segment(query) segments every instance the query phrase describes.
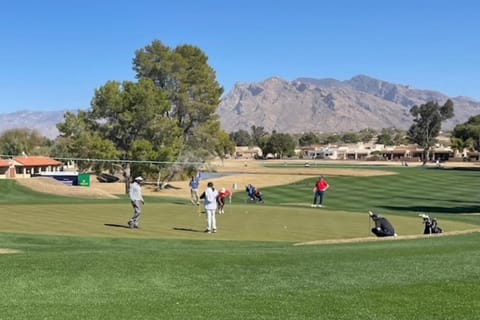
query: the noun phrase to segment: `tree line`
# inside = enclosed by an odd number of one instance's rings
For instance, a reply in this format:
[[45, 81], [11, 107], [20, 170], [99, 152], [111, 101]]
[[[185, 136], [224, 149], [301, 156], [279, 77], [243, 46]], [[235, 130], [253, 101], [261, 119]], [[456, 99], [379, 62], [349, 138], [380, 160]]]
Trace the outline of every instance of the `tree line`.
[[[276, 131], [269, 133], [262, 127], [252, 126], [249, 131], [242, 129], [230, 133], [227, 139], [229, 145], [238, 146], [259, 146], [264, 154], [275, 154], [280, 158], [293, 156], [295, 148], [314, 145], [343, 144], [358, 143], [373, 143], [390, 146], [406, 144], [414, 142], [429, 148], [439, 141], [435, 137], [439, 134], [435, 130], [429, 129], [430, 136], [418, 133], [419, 129], [412, 125], [409, 131], [392, 128], [385, 128], [380, 130], [366, 129], [356, 132], [319, 134], [312, 132], [300, 134], [277, 133]], [[48, 155], [59, 157], [59, 154], [68, 156], [94, 158], [101, 155], [98, 150], [103, 151], [104, 159], [113, 159], [117, 156], [113, 147], [110, 154], [104, 152], [110, 147], [102, 147], [100, 143], [95, 146], [95, 140], [90, 140], [90, 147], [83, 143], [81, 139], [69, 144], [62, 135], [53, 141], [41, 136], [37, 131], [26, 129], [14, 129], [6, 132], [0, 137], [0, 152], [4, 154], [17, 155], [23, 152], [33, 155]], [[480, 115], [470, 118], [466, 123], [457, 125], [451, 134], [450, 140], [452, 148], [460, 151], [466, 149], [472, 151], [480, 149]], [[71, 127], [79, 128], [79, 124], [74, 124], [70, 113], [65, 114], [66, 122], [59, 124], [64, 126], [68, 122]], [[223, 149], [223, 153], [212, 152], [215, 157], [232, 153], [234, 148]], [[76, 151], [72, 152], [61, 149], [67, 146], [72, 150], [84, 150], [84, 153]], [[96, 166], [100, 169], [104, 168], [98, 164], [87, 162], [83, 164]], [[200, 157], [198, 162], [204, 162], [204, 158]], [[86, 134], [87, 130], [81, 129], [80, 131]], [[92, 146], [94, 152], [88, 152]], [[415, 133], [418, 139], [414, 141]], [[176, 161], [172, 156], [171, 162]], [[191, 159], [192, 164], [197, 160]], [[155, 159], [149, 158], [144, 161]], [[90, 138], [85, 137], [85, 141]]]
[[[136, 51], [132, 63], [137, 81], [108, 81], [94, 92], [89, 110], [65, 113], [63, 122], [56, 124], [60, 134], [55, 140], [46, 139], [31, 129], [16, 129], [5, 132], [0, 138], [0, 153], [4, 155], [19, 155], [24, 152], [31, 155], [47, 155], [57, 158], [98, 159], [114, 159], [120, 162], [77, 161], [80, 170], [92, 169], [98, 172], [103, 170], [122, 171], [128, 184], [130, 176], [143, 175], [156, 178], [158, 182], [167, 181], [180, 172], [188, 175], [197, 170], [198, 165], [215, 157], [223, 158], [234, 151], [236, 146], [259, 146], [264, 154], [272, 153], [280, 157], [293, 156], [295, 147], [316, 144], [369, 142], [376, 138], [376, 144], [393, 145], [409, 142], [416, 143], [424, 149], [424, 159], [428, 159], [428, 153], [440, 132], [442, 122], [453, 117], [453, 103], [449, 99], [443, 106], [433, 101], [410, 108], [413, 122], [407, 133], [394, 129], [382, 129], [379, 133], [369, 128], [356, 133], [352, 132], [322, 135], [311, 132], [298, 135], [275, 132], [266, 132], [263, 127], [252, 126], [250, 131], [240, 130], [229, 134], [222, 130], [216, 111], [220, 103], [223, 91], [216, 78], [215, 70], [209, 65], [207, 55], [196, 46], [182, 45], [172, 48], [165, 45], [157, 39], [148, 45]], [[456, 148], [479, 150], [480, 138], [480, 115], [469, 118], [466, 123], [456, 126], [452, 133], [452, 145]]]

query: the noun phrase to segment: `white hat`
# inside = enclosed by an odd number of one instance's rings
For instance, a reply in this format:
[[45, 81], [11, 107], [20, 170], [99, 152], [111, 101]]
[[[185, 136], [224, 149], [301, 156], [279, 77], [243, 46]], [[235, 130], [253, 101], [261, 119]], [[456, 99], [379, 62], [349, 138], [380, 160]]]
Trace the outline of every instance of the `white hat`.
[[143, 181], [143, 178], [140, 176], [137, 177], [133, 180], [138, 181]]
[[221, 189], [221, 193], [223, 193], [227, 190], [224, 188], [223, 188]]
[[369, 215], [372, 219], [376, 219], [380, 217], [380, 215], [375, 213], [371, 211], [369, 211]]

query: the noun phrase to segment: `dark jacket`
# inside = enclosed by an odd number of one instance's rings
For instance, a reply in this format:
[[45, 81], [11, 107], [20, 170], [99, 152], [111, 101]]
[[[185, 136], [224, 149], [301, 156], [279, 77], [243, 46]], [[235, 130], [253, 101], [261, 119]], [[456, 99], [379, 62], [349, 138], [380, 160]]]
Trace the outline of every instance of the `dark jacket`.
[[393, 227], [389, 221], [385, 218], [381, 217], [378, 217], [373, 219], [375, 223], [375, 228], [371, 230], [374, 233], [378, 236], [380, 237], [385, 236], [393, 236], [395, 235], [395, 231]]

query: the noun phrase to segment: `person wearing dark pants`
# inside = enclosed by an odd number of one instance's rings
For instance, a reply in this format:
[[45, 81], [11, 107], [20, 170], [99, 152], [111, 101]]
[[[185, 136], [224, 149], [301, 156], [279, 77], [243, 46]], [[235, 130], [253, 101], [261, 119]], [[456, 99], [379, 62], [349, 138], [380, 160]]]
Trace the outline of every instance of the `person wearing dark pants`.
[[372, 233], [376, 235], [378, 237], [385, 237], [396, 236], [395, 230], [394, 229], [391, 223], [385, 218], [379, 215], [374, 213], [371, 211], [369, 211], [369, 215], [370, 217], [374, 222], [375, 223], [375, 227], [371, 229]]
[[329, 184], [328, 183], [324, 178], [322, 175], [316, 183], [314, 189], [313, 187], [314, 197], [312, 207], [322, 207], [323, 205], [324, 195], [325, 191], [329, 188]]

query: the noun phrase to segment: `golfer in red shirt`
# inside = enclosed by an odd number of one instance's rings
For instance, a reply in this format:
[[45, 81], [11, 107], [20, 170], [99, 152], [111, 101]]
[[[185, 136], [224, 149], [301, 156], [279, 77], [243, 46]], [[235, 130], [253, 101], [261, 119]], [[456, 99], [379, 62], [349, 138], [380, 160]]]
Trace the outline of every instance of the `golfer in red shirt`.
[[328, 183], [324, 178], [322, 175], [317, 182], [313, 190], [314, 192], [314, 197], [312, 207], [322, 207], [323, 205], [324, 194], [327, 189], [329, 188], [329, 184]]
[[231, 202], [232, 192], [230, 189], [222, 188], [219, 193], [218, 198], [217, 196], [218, 208], [218, 213], [220, 214], [224, 214], [224, 210], [225, 202], [226, 198], [229, 198], [230, 203]]

